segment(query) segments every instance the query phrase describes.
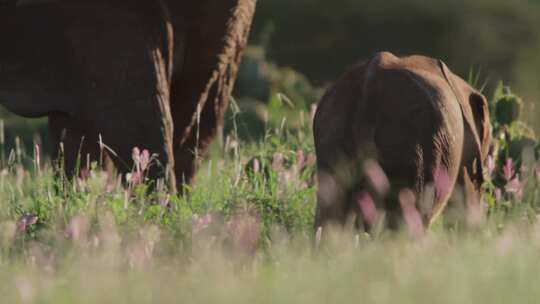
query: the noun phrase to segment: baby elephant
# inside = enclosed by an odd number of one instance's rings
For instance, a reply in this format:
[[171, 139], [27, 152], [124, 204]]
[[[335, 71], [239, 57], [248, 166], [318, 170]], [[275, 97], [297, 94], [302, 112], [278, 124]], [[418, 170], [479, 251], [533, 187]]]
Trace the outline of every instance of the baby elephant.
[[397, 57], [387, 52], [380, 52], [368, 61], [357, 65], [346, 72], [326, 93], [319, 105], [314, 121], [314, 137], [318, 163], [318, 203], [315, 221], [316, 229], [330, 224], [344, 226], [352, 219], [359, 226], [369, 229], [374, 215], [384, 211], [386, 226], [391, 229], [398, 228], [403, 219], [407, 220], [407, 211], [412, 209], [421, 228], [429, 227], [446, 206], [455, 188], [462, 189], [466, 204], [480, 204], [480, 187], [483, 181], [483, 165], [488, 153], [491, 137], [487, 99], [459, 77], [452, 73], [442, 61], [423, 56]]

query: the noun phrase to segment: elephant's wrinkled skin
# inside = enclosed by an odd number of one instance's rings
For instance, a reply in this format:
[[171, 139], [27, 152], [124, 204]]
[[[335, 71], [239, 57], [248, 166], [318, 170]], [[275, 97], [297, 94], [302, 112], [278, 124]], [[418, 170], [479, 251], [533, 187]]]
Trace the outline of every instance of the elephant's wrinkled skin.
[[[359, 224], [369, 228], [358, 202], [359, 193], [369, 193], [378, 209], [385, 211], [388, 228], [397, 228], [402, 218], [402, 211], [397, 198], [399, 191], [406, 188], [411, 190], [417, 195], [416, 206], [420, 213], [424, 226], [428, 227], [445, 207], [456, 185], [461, 186], [469, 203], [478, 203], [480, 194], [478, 190], [483, 181], [482, 165], [487, 156], [490, 142], [490, 128], [487, 101], [482, 95], [449, 70], [442, 61], [422, 56], [415, 56], [399, 58], [390, 53], [383, 52], [366, 62], [355, 66], [343, 75], [327, 92], [320, 103], [314, 121], [314, 134], [318, 165], [318, 201], [315, 227], [323, 227], [329, 224], [345, 225], [351, 217], [358, 219]], [[385, 197], [377, 192], [364, 167], [368, 159], [377, 160], [390, 182], [390, 193]]]
[[117, 154], [109, 153], [116, 167], [123, 173], [131, 169], [131, 151], [134, 146], [159, 154], [159, 160], [168, 170], [155, 169], [150, 173], [155, 176], [167, 175], [173, 188], [176, 180], [189, 182], [194, 172], [196, 157], [193, 151], [203, 152], [222, 124], [224, 111], [227, 106], [255, 9], [255, 0], [60, 0], [53, 1], [19, 0], [19, 6], [7, 1], [0, 9], [0, 39], [3, 43], [0, 49], [0, 102], [16, 114], [29, 117], [48, 116], [51, 134], [56, 148], [63, 141], [66, 169], [72, 173], [80, 150], [84, 166], [87, 154], [93, 160], [100, 158], [99, 134], [104, 143]]

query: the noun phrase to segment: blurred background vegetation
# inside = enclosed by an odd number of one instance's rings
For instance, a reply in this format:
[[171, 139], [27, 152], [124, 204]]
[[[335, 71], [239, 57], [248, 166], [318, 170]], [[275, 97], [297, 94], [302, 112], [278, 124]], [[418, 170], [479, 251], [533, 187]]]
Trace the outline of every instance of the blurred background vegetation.
[[366, 0], [341, 0], [335, 1], [313, 0], [274, 0], [260, 1], [252, 35], [252, 43], [265, 47], [269, 58], [283, 66], [290, 66], [304, 74], [317, 85], [333, 80], [350, 64], [370, 56], [376, 51], [387, 50], [399, 54], [420, 53], [443, 59], [449, 66], [462, 75], [466, 74], [471, 67], [482, 70], [482, 74], [494, 81], [501, 79], [512, 85], [524, 95], [531, 98], [538, 97], [540, 90], [540, 81], [537, 70], [540, 66], [540, 1], [494, 0], [440, 0], [434, 1], [412, 0], [389, 0], [375, 4]]
[[[258, 2], [258, 10], [252, 32], [250, 44], [243, 62], [234, 95], [236, 103], [230, 109], [225, 132], [235, 129], [244, 140], [256, 140], [262, 137], [269, 123], [280, 124], [283, 117], [290, 122], [309, 118], [298, 116], [299, 110], [308, 110], [311, 105], [317, 102], [325, 87], [335, 79], [350, 65], [371, 56], [377, 51], [386, 50], [402, 55], [417, 53], [439, 58], [445, 61], [452, 70], [466, 79], [472, 73], [480, 76], [479, 85], [487, 84], [484, 92], [489, 98], [500, 80], [524, 99], [526, 119], [539, 131], [540, 124], [535, 118], [539, 113], [535, 106], [540, 98], [540, 0], [390, 0], [375, 3], [367, 0], [267, 0]], [[44, 120], [36, 121], [16, 118], [1, 110], [0, 115], [5, 121], [6, 145], [14, 145], [14, 134], [20, 135], [28, 147], [35, 139], [37, 133], [41, 139], [48, 137]], [[236, 117], [237, 125], [232, 124], [232, 117]]]

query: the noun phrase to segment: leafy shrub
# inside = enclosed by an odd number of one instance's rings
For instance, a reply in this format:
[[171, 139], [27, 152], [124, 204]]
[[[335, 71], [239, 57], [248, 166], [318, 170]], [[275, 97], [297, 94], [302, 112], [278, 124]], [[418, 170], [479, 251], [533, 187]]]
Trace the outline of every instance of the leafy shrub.
[[[536, 189], [540, 180], [540, 162], [539, 153], [540, 145], [533, 129], [520, 119], [523, 109], [523, 100], [500, 82], [490, 104], [492, 119], [492, 128], [493, 143], [486, 167], [489, 178], [485, 185], [486, 191], [486, 199], [494, 209], [515, 207], [516, 203], [525, 203], [525, 199], [530, 199], [528, 207], [535, 210], [540, 207], [536, 195]], [[526, 191], [534, 195], [524, 195]]]

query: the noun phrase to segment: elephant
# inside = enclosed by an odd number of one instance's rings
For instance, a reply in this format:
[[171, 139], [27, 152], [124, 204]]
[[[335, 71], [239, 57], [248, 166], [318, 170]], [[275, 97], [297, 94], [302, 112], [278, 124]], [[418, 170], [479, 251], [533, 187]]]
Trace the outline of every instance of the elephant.
[[[359, 229], [371, 229], [374, 224], [368, 222], [360, 203], [361, 197], [370, 199], [372, 211], [384, 213], [384, 227], [394, 231], [401, 226], [405, 220], [403, 207], [398, 200], [407, 188], [408, 197], [414, 197], [413, 205], [422, 229], [428, 229], [446, 207], [452, 195], [457, 195], [458, 187], [467, 203], [480, 204], [480, 188], [483, 182], [483, 165], [490, 150], [491, 132], [487, 100], [484, 96], [451, 71], [442, 61], [419, 55], [399, 57], [389, 52], [379, 52], [369, 60], [355, 65], [346, 72], [326, 91], [319, 104], [314, 118], [313, 127], [318, 173], [317, 205], [315, 219], [315, 229], [331, 226], [347, 227], [353, 224]], [[373, 177], [370, 171], [380, 175]]]
[[221, 127], [255, 12], [256, 0], [29, 0], [9, 1], [3, 0], [0, 12], [0, 40], [4, 42], [0, 50], [0, 103], [15, 114], [27, 117], [48, 117], [50, 134], [55, 148], [52, 155], [61, 155], [67, 173], [73, 174], [79, 166], [105, 158], [121, 173], [128, 173], [132, 167], [132, 148], [137, 147], [155, 153], [161, 166], [154, 166], [150, 173], [151, 178], [165, 177], [173, 192], [177, 185], [191, 182], [195, 172], [197, 160], [204, 152]]

